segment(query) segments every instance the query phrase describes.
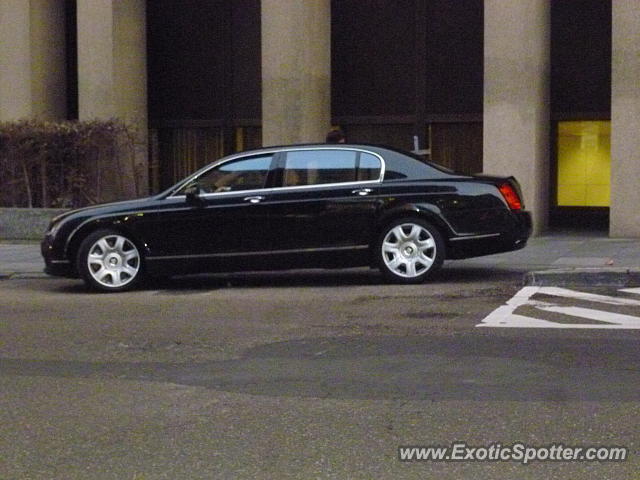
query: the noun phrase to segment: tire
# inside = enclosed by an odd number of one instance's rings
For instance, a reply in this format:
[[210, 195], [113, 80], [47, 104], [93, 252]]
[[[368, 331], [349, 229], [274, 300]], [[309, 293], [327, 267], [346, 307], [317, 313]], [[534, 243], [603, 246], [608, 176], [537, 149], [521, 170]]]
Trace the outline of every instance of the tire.
[[141, 281], [143, 274], [144, 258], [134, 241], [122, 234], [111, 230], [98, 230], [88, 235], [82, 242], [78, 251], [76, 262], [78, 273], [88, 287], [94, 290], [105, 292], [117, 292], [129, 290]]
[[440, 232], [431, 224], [423, 220], [415, 218], [403, 218], [388, 224], [382, 231], [376, 245], [376, 253], [380, 270], [386, 279], [394, 283], [415, 284], [424, 282], [427, 278], [441, 267], [445, 256], [445, 247]]

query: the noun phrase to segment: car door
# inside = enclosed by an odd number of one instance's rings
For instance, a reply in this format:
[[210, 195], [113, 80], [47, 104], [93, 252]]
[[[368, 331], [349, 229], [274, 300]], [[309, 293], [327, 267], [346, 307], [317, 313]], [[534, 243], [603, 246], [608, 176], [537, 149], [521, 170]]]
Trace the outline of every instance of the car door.
[[[275, 158], [273, 154], [262, 154], [230, 160], [207, 170], [166, 200], [166, 209], [154, 215], [147, 215], [144, 226], [139, 223], [138, 228], [144, 229], [142, 237], [149, 240], [149, 248], [154, 256], [201, 263], [204, 271], [207, 262], [217, 263], [237, 259], [242, 262], [244, 257], [270, 248], [271, 241], [267, 208], [261, 202], [264, 198], [264, 189]], [[187, 193], [197, 188], [197, 192]]]
[[321, 147], [285, 151], [280, 160], [280, 188], [274, 190], [269, 199], [270, 222], [274, 231], [274, 251], [301, 251], [305, 252], [359, 249], [364, 249], [370, 242], [378, 209], [381, 203], [377, 197], [382, 169], [382, 159], [373, 153], [349, 148], [331, 148]]

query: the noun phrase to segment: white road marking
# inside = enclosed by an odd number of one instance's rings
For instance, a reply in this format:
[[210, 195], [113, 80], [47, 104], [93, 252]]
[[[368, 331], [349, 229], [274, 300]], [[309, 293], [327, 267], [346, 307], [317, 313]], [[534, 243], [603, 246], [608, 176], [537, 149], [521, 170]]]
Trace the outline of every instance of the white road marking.
[[594, 294], [555, 287], [537, 287], [540, 289], [537, 293], [563, 297], [609, 304], [613, 305], [617, 305], [640, 306], [640, 300], [636, 300], [627, 298], [601, 295]]
[[[530, 299], [535, 294], [540, 294], [618, 306], [640, 306], [640, 301], [633, 299], [600, 295], [554, 287], [524, 287], [503, 306], [499, 307], [482, 320], [476, 327], [517, 328], [554, 328], [577, 329], [640, 329], [640, 317], [587, 308], [571, 306], [561, 306], [547, 302]], [[563, 314], [572, 317], [583, 318], [601, 323], [563, 323], [531, 317], [514, 313], [516, 309], [525, 305], [544, 311]], [[640, 294], [640, 288], [620, 290], [628, 293]]]

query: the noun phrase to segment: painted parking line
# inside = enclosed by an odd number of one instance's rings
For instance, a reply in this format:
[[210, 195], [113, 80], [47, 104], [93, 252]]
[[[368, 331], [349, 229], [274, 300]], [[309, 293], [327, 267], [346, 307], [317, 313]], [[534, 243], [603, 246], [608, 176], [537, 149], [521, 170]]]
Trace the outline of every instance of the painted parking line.
[[[640, 300], [630, 298], [601, 295], [555, 287], [534, 287], [530, 286], [522, 289], [504, 305], [493, 311], [475, 327], [516, 328], [553, 328], [576, 329], [640, 329], [640, 317], [602, 310], [606, 305], [640, 307]], [[532, 307], [543, 312], [559, 313], [572, 318], [580, 318], [601, 323], [562, 323], [514, 313], [517, 309], [525, 306]], [[563, 306], [547, 301], [542, 301], [531, 298], [537, 294], [589, 302], [594, 303], [594, 308], [587, 308], [575, 306]], [[640, 288], [619, 290], [626, 293], [640, 294]]]

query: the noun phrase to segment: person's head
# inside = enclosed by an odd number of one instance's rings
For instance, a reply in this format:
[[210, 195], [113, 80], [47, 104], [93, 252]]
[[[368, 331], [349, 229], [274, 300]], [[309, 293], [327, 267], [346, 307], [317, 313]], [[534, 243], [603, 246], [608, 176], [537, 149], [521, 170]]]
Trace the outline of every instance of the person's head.
[[326, 143], [338, 144], [339, 143], [345, 143], [346, 141], [346, 137], [344, 133], [341, 129], [333, 129], [328, 132], [328, 133], [326, 137]]

